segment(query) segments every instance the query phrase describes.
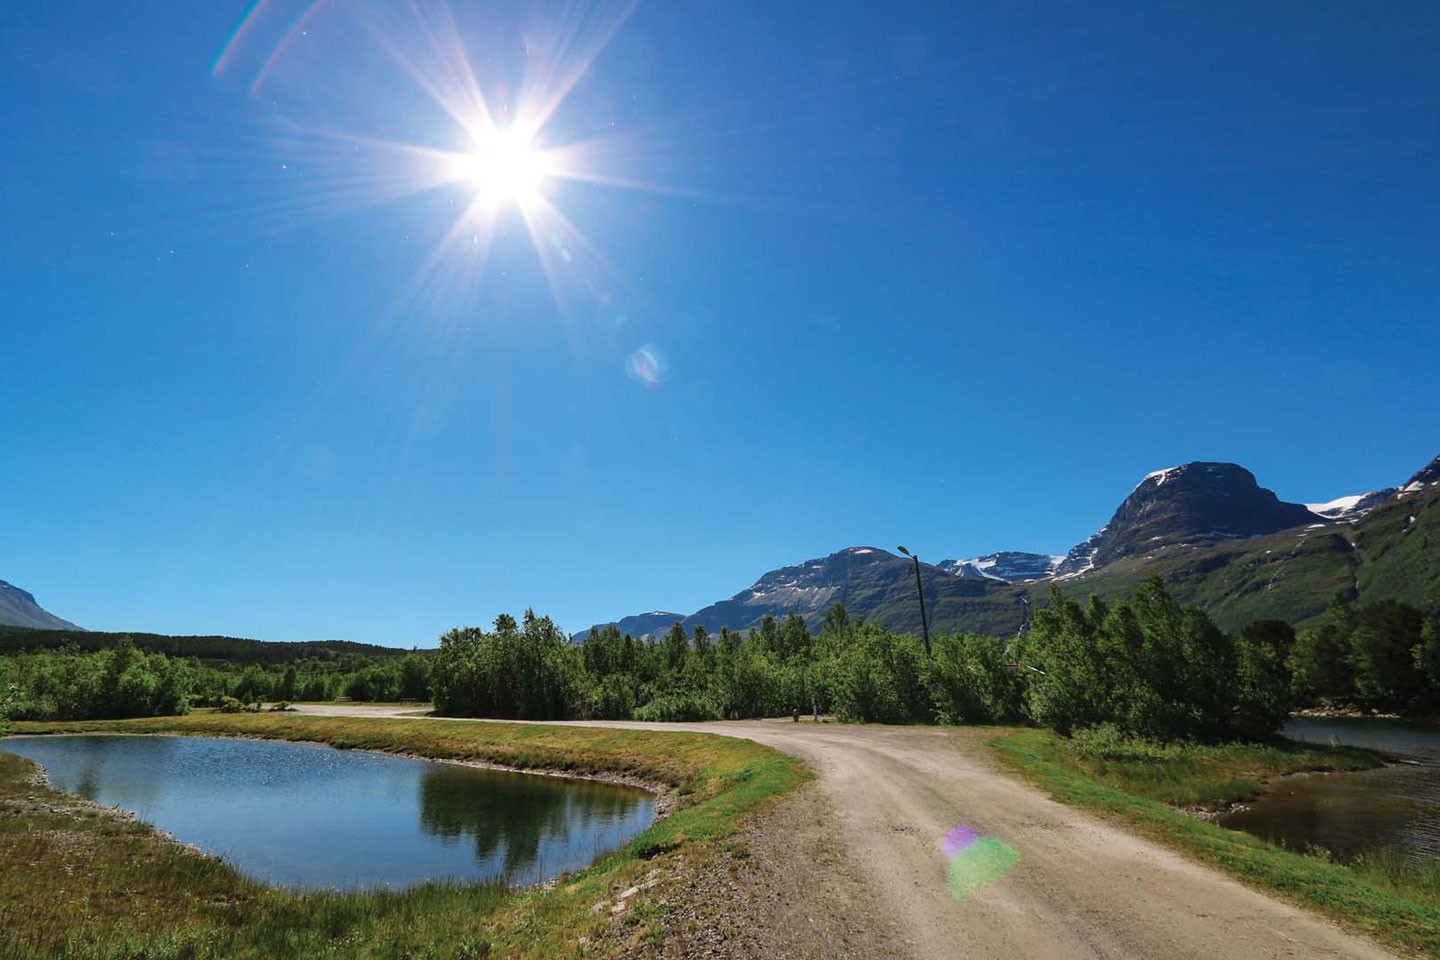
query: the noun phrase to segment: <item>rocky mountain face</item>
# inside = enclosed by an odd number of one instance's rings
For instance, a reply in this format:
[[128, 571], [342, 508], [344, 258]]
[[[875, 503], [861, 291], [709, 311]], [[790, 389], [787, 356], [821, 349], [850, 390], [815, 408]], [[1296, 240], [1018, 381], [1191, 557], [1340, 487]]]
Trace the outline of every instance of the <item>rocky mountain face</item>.
[[1076, 576], [1129, 556], [1179, 543], [1260, 536], [1324, 520], [1303, 505], [1283, 502], [1272, 492], [1259, 486], [1252, 472], [1231, 463], [1195, 462], [1149, 474], [1128, 496], [1105, 527], [1071, 551], [1056, 569], [1059, 576]]
[[1003, 551], [967, 560], [945, 560], [937, 564], [937, 568], [953, 576], [994, 580], [1007, 583], [1021, 583], [1045, 578], [1052, 575], [1064, 556], [1041, 554], [1018, 551]]
[[52, 614], [40, 607], [30, 593], [4, 581], [0, 581], [0, 625], [26, 627], [38, 629], [71, 630], [79, 630], [79, 627]]
[[1418, 492], [1440, 483], [1440, 457], [1438, 457], [1417, 473], [1401, 488], [1401, 492], [1408, 493]]
[[1159, 576], [1177, 600], [1202, 607], [1223, 629], [1236, 630], [1258, 619], [1279, 618], [1303, 628], [1325, 621], [1327, 600], [1337, 592], [1344, 592], [1363, 604], [1381, 600], [1396, 600], [1440, 614], [1440, 482], [1431, 480], [1414, 489], [1389, 496], [1357, 518], [1309, 524], [1250, 539], [1226, 539], [1167, 547], [1118, 560], [1079, 577], [1057, 581], [1064, 593], [1081, 599], [1092, 593], [1111, 600], [1128, 595], [1145, 577]]

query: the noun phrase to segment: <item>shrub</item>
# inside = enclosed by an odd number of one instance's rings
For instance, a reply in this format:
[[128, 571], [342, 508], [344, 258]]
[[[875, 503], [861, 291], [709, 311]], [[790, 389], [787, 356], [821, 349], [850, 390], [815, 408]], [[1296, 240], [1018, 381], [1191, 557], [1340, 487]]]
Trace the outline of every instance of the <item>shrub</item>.
[[218, 710], [223, 713], [238, 713], [243, 711], [245, 707], [240, 700], [232, 696], [225, 696], [221, 700]]
[[753, 641], [743, 646], [729, 651], [722, 642], [718, 659], [718, 675], [714, 681], [716, 707], [726, 719], [738, 719], [771, 716], [784, 712], [781, 670], [770, 653]]
[[1219, 630], [1201, 610], [1176, 604], [1157, 577], [1149, 579], [1127, 600], [1110, 607], [1093, 596], [1085, 608], [1052, 590], [1052, 608], [1038, 612], [1029, 631], [1016, 644], [1017, 659], [1026, 673], [1024, 704], [1029, 719], [1065, 734], [1084, 727], [1113, 722], [1124, 734], [1167, 741], [1186, 738], [1215, 739], [1231, 734], [1236, 704], [1236, 650], [1233, 638]]
[[634, 715], [636, 699], [630, 676], [613, 674], [595, 679], [587, 689], [584, 712], [587, 717], [593, 719], [629, 719]]
[[1070, 750], [1082, 759], [1157, 763], [1172, 757], [1177, 748], [1163, 746], [1154, 742], [1125, 736], [1115, 724], [1102, 724], [1074, 731], [1070, 741]]
[[1013, 665], [1005, 662], [1004, 641], [975, 634], [937, 636], [928, 670], [929, 685], [937, 721], [948, 724], [979, 724], [1005, 722], [1020, 716], [1020, 683]]
[[636, 710], [635, 719], [654, 722], [707, 721], [721, 719], [721, 713], [716, 704], [707, 696], [694, 694], [671, 694], [658, 697]]
[[1281, 726], [1293, 708], [1292, 679], [1287, 661], [1296, 639], [1294, 630], [1287, 622], [1270, 620], [1253, 623], [1243, 631], [1237, 642], [1236, 673], [1236, 700], [1232, 723], [1232, 732], [1242, 737], [1259, 738], [1271, 733]]
[[564, 719], [580, 712], [582, 655], [548, 617], [542, 618], [527, 610], [521, 625], [508, 615], [497, 616], [490, 634], [475, 628], [456, 629], [443, 636], [431, 668], [430, 685], [437, 713], [444, 715], [526, 719]]
[[904, 723], [927, 722], [932, 719], [932, 710], [924, 683], [923, 648], [914, 636], [893, 634], [873, 624], [863, 624], [854, 630], [847, 644], [836, 658], [831, 681], [835, 712], [844, 720], [886, 723]]

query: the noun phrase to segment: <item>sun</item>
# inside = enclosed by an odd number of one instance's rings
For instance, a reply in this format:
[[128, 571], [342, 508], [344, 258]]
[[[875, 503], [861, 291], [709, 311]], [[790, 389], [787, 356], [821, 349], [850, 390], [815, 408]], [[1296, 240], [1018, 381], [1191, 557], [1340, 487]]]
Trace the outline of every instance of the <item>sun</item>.
[[524, 134], [512, 128], [507, 130], [495, 130], [487, 135], [468, 153], [459, 155], [456, 161], [458, 175], [473, 186], [478, 198], [497, 208], [510, 204], [525, 208], [530, 207], [539, 196], [541, 187], [553, 172], [551, 159]]

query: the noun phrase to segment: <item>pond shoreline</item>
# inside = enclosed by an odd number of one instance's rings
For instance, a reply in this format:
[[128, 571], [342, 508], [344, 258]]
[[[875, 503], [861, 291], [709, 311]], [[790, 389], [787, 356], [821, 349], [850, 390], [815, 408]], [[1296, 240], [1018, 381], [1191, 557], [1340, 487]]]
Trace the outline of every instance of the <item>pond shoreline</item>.
[[[654, 731], [625, 732], [545, 726], [426, 723], [274, 716], [225, 718], [204, 716], [17, 725], [10, 729], [17, 736], [169, 734], [332, 746], [342, 753], [383, 754], [392, 760], [490, 761], [507, 772], [534, 772], [571, 779], [577, 789], [596, 791], [606, 771], [665, 784], [679, 800], [672, 813], [583, 869], [525, 886], [444, 882], [392, 890], [297, 891], [249, 880], [227, 862], [195, 852], [119, 811], [49, 787], [30, 759], [0, 752], [0, 804], [5, 814], [31, 823], [24, 831], [0, 831], [0, 860], [38, 867], [0, 873], [6, 935], [36, 955], [114, 956], [177, 951], [206, 960], [235, 957], [268, 960], [350, 955], [356, 944], [369, 956], [504, 956], [527, 960], [576, 955], [627, 956], [637, 943], [667, 938], [674, 932], [663, 906], [684, 898], [696, 879], [725, 863], [749, 870], [740, 824], [810, 779], [803, 762], [749, 741]], [[485, 771], [434, 767], [430, 776], [450, 780]], [[532, 791], [562, 788], [530, 780]], [[736, 905], [728, 901], [717, 907], [729, 918]], [[647, 790], [643, 803], [653, 809], [654, 792]], [[382, 758], [355, 756], [365, 766]]]
[[[116, 732], [22, 736], [0, 741], [0, 751], [26, 765], [18, 773], [37, 815], [99, 817], [123, 830], [142, 829], [162, 845], [214, 861], [265, 887], [295, 892], [401, 890], [433, 882], [503, 886], [516, 890], [544, 888], [590, 866], [656, 824], [656, 793], [630, 784], [608, 783], [596, 776], [523, 779], [523, 773], [461, 759], [445, 764], [416, 752], [352, 748], [296, 738], [173, 735], [157, 731], [135, 736]], [[471, 835], [479, 853], [457, 857], [452, 839]], [[511, 864], [511, 843], [522, 843], [522, 859]], [[603, 812], [592, 827], [588, 817], [587, 808]], [[236, 822], [254, 824], [253, 832], [235, 827]], [[165, 783], [164, 798], [153, 790]]]
[[1303, 770], [1279, 774], [1262, 781], [1262, 791], [1259, 795], [1243, 800], [1236, 800], [1218, 807], [1205, 808], [1199, 807], [1175, 806], [1177, 810], [1200, 820], [1226, 826], [1221, 821], [1230, 815], [1246, 811], [1271, 794], [1276, 787], [1300, 778], [1331, 777], [1350, 777], [1383, 769], [1405, 765], [1404, 761], [1397, 761], [1375, 751], [1384, 761], [1375, 767], [1361, 770]]
[[[37, 795], [31, 801], [45, 813], [68, 815], [69, 810], [90, 810], [97, 814], [119, 822], [142, 825], [149, 828], [158, 839], [187, 853], [229, 867], [221, 857], [210, 853], [195, 845], [184, 841], [144, 820], [135, 812], [117, 805], [107, 805], [75, 793], [63, 790], [50, 781], [48, 768], [43, 764], [30, 758], [12, 754], [32, 766], [34, 771], [24, 780], [26, 784], [57, 795], [63, 798], [68, 810]], [[25, 736], [45, 736], [41, 735], [23, 735], [14, 737], [8, 736], [0, 739], [19, 739]], [[70, 736], [63, 734], [54, 736]]]
[[1336, 743], [1369, 752], [1383, 761], [1370, 769], [1351, 771], [1346, 777], [1287, 775], [1266, 783], [1263, 795], [1232, 807], [1219, 818], [1221, 825], [1299, 850], [1322, 848], [1343, 862], [1368, 854], [1394, 855], [1423, 862], [1440, 854], [1440, 747], [1440, 736], [1429, 723], [1369, 715], [1361, 717], [1320, 716], [1294, 715], [1281, 733], [1294, 741], [1311, 744]]
[[388, 750], [368, 747], [358, 748], [341, 747], [323, 741], [207, 732], [191, 733], [178, 730], [171, 732], [140, 732], [110, 731], [41, 733], [29, 732], [8, 735], [1, 739], [50, 738], [87, 736], [122, 737], [159, 737], [176, 736], [242, 740], [257, 742], [284, 742], [316, 746], [343, 752], [360, 752], [509, 773], [534, 775], [566, 780], [603, 783], [640, 790], [652, 795], [654, 806], [654, 822], [658, 822], [676, 811], [681, 805], [679, 791], [663, 783], [628, 774], [601, 771], [585, 773], [539, 767], [520, 767], [487, 761], [432, 756], [413, 751]]

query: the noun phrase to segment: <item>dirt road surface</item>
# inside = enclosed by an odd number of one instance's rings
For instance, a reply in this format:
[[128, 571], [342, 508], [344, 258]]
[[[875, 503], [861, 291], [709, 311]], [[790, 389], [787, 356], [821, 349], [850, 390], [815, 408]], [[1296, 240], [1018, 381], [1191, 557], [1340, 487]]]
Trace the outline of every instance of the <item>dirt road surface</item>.
[[[962, 958], [1061, 960], [1101, 958], [1244, 960], [1263, 958], [1390, 958], [1394, 955], [1320, 917], [1245, 886], [1223, 874], [1073, 808], [1059, 804], [994, 765], [981, 738], [962, 730], [798, 723], [786, 720], [685, 724], [595, 723], [589, 725], [712, 733], [750, 739], [804, 758], [812, 765], [834, 811], [841, 842], [880, 915], [891, 919], [904, 950], [919, 960]], [[943, 837], [959, 824], [1016, 849], [1020, 858], [1009, 873], [965, 899], [956, 899], [947, 883]], [[397, 716], [406, 709], [337, 705], [306, 705], [304, 713], [356, 716]]]

